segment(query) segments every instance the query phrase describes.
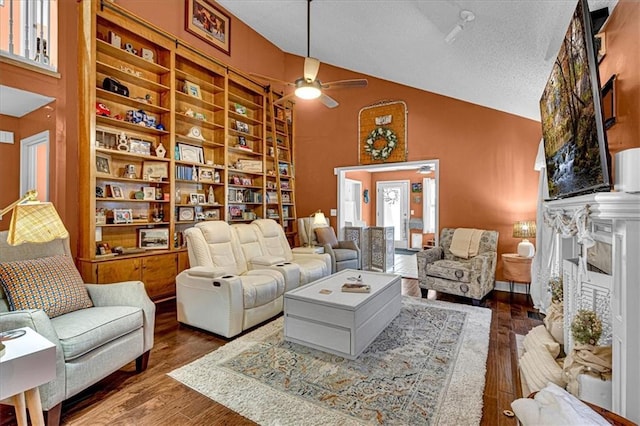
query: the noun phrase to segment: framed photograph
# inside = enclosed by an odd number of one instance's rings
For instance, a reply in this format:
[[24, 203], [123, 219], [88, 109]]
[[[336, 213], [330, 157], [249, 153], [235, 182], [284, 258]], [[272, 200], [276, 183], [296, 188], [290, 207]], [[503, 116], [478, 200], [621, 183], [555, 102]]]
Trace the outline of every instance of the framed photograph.
[[195, 213], [194, 212], [194, 208], [192, 207], [179, 207], [178, 212], [178, 220], [181, 221], [193, 221]]
[[243, 136], [238, 136], [238, 146], [241, 147], [247, 147], [247, 142], [245, 137]]
[[145, 249], [169, 249], [169, 228], [153, 228], [151, 229], [138, 229], [139, 237], [139, 247]]
[[112, 176], [111, 165], [111, 156], [101, 153], [96, 153], [95, 161], [96, 169], [96, 174], [102, 176]]
[[239, 176], [233, 176], [232, 179], [232, 183], [236, 185], [240, 185], [241, 184], [241, 180]]
[[131, 153], [145, 155], [151, 155], [151, 149], [152, 143], [148, 141], [130, 138], [129, 141], [129, 152]]
[[210, 220], [220, 220], [220, 211], [217, 209], [214, 209], [210, 210], [205, 210], [204, 213], [205, 219]]
[[412, 183], [411, 186], [411, 191], [415, 193], [419, 193], [422, 192], [422, 183]]
[[132, 209], [113, 209], [113, 224], [132, 223], [133, 221], [133, 216]]
[[205, 194], [198, 193], [197, 196], [197, 204], [206, 204], [206, 198]]
[[201, 91], [200, 86], [187, 80], [185, 80], [184, 88], [184, 92], [188, 95], [198, 99], [202, 99]]
[[196, 163], [204, 163], [204, 155], [203, 148], [201, 147], [180, 143], [178, 143], [179, 152], [181, 161], [191, 162]]
[[242, 178], [241, 180], [241, 184], [244, 186], [251, 186], [252, 184], [252, 182], [250, 178]]
[[237, 131], [245, 133], [249, 133], [249, 126], [248, 124], [241, 121], [237, 121], [236, 119], [235, 124], [235, 126]]
[[158, 181], [164, 178], [168, 178], [168, 163], [161, 161], [143, 161], [143, 179], [147, 180]]
[[109, 188], [110, 194], [112, 198], [123, 199], [124, 197], [124, 192], [121, 186], [119, 185], [109, 185]]
[[208, 0], [186, 0], [186, 8], [185, 15], [186, 17], [185, 30], [206, 41], [218, 49], [230, 56], [230, 26], [231, 22], [230, 17], [215, 7]]
[[245, 116], [247, 116], [247, 108], [242, 105], [238, 103], [235, 103], [234, 108], [236, 113]]
[[214, 172], [212, 169], [208, 169], [200, 167], [199, 171], [199, 175], [198, 177], [199, 181], [204, 182], [213, 182], [214, 180]]
[[156, 188], [154, 187], [143, 187], [143, 200], [155, 200], [156, 198]]
[[192, 204], [198, 204], [198, 193], [190, 193], [189, 196], [189, 203]]

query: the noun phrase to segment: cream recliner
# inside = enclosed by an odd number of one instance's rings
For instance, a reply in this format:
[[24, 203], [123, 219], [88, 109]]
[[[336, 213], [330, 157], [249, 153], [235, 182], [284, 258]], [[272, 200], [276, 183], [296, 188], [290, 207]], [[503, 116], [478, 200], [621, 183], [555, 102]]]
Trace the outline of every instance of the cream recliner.
[[283, 297], [286, 281], [281, 273], [272, 269], [249, 270], [241, 248], [230, 225], [222, 221], [210, 221], [200, 223], [184, 231], [191, 268], [180, 273], [176, 280], [177, 312], [179, 322], [195, 326], [227, 337], [231, 337], [280, 313], [283, 309]]
[[263, 244], [269, 255], [283, 257], [286, 262], [290, 262], [298, 265], [300, 269], [300, 285], [306, 284], [331, 274], [331, 257], [327, 254], [294, 253], [291, 249], [285, 235], [283, 228], [275, 221], [271, 219], [258, 219], [251, 222], [259, 228]]
[[285, 292], [298, 287], [300, 283], [300, 269], [299, 265], [286, 261], [284, 257], [280, 256], [274, 256], [269, 254], [260, 237], [260, 231], [256, 224], [237, 224], [231, 225], [247, 263], [248, 270], [261, 269], [273, 269], [279, 271], [284, 276], [285, 282]]

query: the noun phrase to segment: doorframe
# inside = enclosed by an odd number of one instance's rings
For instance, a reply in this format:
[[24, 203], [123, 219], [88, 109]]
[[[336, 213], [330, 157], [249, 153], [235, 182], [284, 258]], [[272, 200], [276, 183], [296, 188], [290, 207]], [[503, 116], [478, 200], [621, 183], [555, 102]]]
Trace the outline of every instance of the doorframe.
[[[439, 187], [440, 179], [439, 174], [440, 168], [438, 159], [428, 159], [416, 161], [382, 164], [362, 165], [338, 167], [334, 168], [334, 173], [337, 177], [337, 205], [340, 206], [343, 198], [343, 190], [345, 183], [346, 173], [352, 171], [359, 171], [378, 172], [387, 171], [410, 170], [416, 171], [423, 166], [432, 166], [434, 173], [436, 189], [436, 201], [437, 205], [435, 215], [435, 237], [437, 245], [439, 235]], [[340, 239], [344, 239], [344, 216], [340, 208], [336, 213], [338, 235]]]
[[[362, 187], [363, 185], [361, 181], [347, 178], [344, 179], [345, 185], [343, 188], [348, 184], [355, 186], [359, 186], [360, 190], [356, 191], [356, 196], [355, 194], [356, 201], [360, 203], [359, 216], [358, 220], [362, 220]], [[339, 200], [339, 207], [338, 211], [344, 211], [345, 207], [345, 200], [342, 196]]]
[[46, 149], [46, 161], [44, 173], [45, 173], [46, 189], [45, 193], [38, 192], [38, 199], [42, 201], [49, 201], [50, 153], [50, 131], [46, 130], [20, 140], [20, 193], [24, 194], [28, 191], [37, 187], [37, 154], [38, 146], [45, 145]]

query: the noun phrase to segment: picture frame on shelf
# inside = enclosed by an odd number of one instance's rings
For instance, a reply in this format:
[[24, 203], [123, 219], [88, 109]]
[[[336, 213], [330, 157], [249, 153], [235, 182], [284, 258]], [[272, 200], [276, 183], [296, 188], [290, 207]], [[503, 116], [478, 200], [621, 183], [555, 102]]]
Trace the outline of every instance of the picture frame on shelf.
[[238, 103], [235, 103], [234, 106], [235, 112], [240, 115], [245, 116], [247, 116], [247, 111], [246, 107]]
[[101, 176], [112, 176], [112, 168], [111, 164], [112, 164], [111, 156], [106, 154], [100, 153], [96, 153], [95, 159], [96, 175]]
[[198, 204], [198, 193], [190, 193], [189, 196], [189, 203], [194, 205]]
[[241, 180], [239, 176], [233, 176], [232, 179], [232, 183], [235, 185], [241, 185]]
[[231, 20], [229, 16], [218, 9], [211, 3], [206, 0], [186, 0], [186, 5], [185, 18], [186, 16], [185, 30], [209, 43], [226, 54], [230, 55]]
[[209, 209], [211, 210], [206, 210], [203, 212], [206, 220], [220, 220], [220, 213], [219, 209]]
[[238, 147], [245, 148], [247, 147], [247, 143], [246, 138], [245, 136], [238, 136]]
[[185, 93], [190, 96], [198, 99], [202, 99], [202, 95], [201, 90], [199, 85], [190, 81], [186, 80], [185, 79], [184, 88], [184, 93]]
[[169, 228], [146, 228], [144, 229], [139, 229], [138, 234], [139, 248], [151, 250], [154, 249], [169, 249]]
[[190, 145], [188, 144], [178, 143], [179, 150], [181, 161], [203, 164], [204, 162], [204, 152], [202, 147]]
[[193, 221], [195, 216], [195, 209], [192, 207], [184, 207], [184, 206], [178, 208], [178, 220], [181, 221]]
[[214, 180], [214, 172], [212, 169], [202, 168], [202, 166], [199, 170], [199, 174], [198, 179], [201, 182], [213, 182]]
[[133, 223], [133, 214], [132, 209], [113, 209], [113, 224], [122, 224]]
[[249, 178], [242, 178], [241, 180], [241, 184], [244, 186], [251, 186], [252, 184], [252, 180]]
[[154, 187], [143, 187], [143, 200], [154, 200], [155, 202], [156, 196], [156, 188]]
[[151, 155], [152, 142], [139, 139], [129, 138], [129, 152], [131, 153], [143, 155]]
[[118, 185], [109, 185], [109, 190], [111, 197], [111, 198], [120, 199], [124, 199], [124, 192], [122, 186]]
[[205, 194], [197, 193], [197, 204], [199, 205], [206, 204], [206, 198]]
[[236, 120], [235, 123], [235, 127], [237, 131], [248, 134], [250, 132], [249, 130], [249, 126], [247, 123], [240, 121]]
[[143, 179], [151, 181], [160, 181], [164, 179], [168, 178], [168, 163], [163, 161], [143, 161]]

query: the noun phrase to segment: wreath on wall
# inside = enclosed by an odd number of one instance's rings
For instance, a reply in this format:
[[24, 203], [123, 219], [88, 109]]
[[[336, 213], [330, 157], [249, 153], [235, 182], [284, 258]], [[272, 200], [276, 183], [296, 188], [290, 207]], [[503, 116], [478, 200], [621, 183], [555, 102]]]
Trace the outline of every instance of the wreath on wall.
[[[375, 160], [387, 160], [398, 143], [398, 138], [394, 131], [388, 128], [382, 127], [377, 127], [369, 134], [365, 142], [365, 152], [371, 156]], [[382, 148], [378, 149], [375, 146], [375, 142], [380, 139], [384, 139], [386, 143]]]

